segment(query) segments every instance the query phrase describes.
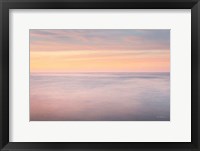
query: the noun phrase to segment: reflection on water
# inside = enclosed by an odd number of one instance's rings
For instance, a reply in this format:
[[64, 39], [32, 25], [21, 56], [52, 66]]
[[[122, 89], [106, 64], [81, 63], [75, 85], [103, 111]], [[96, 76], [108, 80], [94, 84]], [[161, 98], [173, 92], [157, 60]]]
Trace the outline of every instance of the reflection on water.
[[31, 74], [30, 79], [30, 120], [33, 121], [170, 121], [170, 73], [70, 73], [68, 74]]

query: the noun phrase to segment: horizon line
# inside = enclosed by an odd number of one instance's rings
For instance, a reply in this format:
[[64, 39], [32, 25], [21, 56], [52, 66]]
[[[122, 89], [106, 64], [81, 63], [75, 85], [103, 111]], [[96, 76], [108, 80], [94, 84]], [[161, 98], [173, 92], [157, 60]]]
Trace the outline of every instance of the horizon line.
[[121, 72], [121, 71], [107, 72], [97, 72], [99, 71], [95, 72], [90, 72], [86, 71], [88, 72], [30, 72], [30, 74], [62, 74], [75, 73], [170, 73], [170, 71], [146, 71], [148, 72], [144, 71], [139, 72], [141, 71], [137, 72], [139, 71], [130, 71], [132, 72], [128, 71], [124, 72], [123, 71]]

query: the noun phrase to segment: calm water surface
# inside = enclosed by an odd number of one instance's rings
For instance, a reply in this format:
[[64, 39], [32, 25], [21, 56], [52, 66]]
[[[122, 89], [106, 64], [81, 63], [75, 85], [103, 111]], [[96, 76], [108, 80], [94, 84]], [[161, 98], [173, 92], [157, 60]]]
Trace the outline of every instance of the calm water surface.
[[70, 73], [68, 74], [31, 74], [30, 79], [30, 120], [33, 121], [170, 121], [170, 73]]

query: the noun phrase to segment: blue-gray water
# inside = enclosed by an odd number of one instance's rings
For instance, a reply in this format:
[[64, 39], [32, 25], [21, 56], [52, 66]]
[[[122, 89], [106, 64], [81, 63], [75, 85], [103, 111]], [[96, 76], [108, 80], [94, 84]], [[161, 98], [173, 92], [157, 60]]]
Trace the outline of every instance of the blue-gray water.
[[170, 121], [170, 73], [70, 73], [68, 74], [31, 74], [30, 79], [30, 120], [33, 121]]

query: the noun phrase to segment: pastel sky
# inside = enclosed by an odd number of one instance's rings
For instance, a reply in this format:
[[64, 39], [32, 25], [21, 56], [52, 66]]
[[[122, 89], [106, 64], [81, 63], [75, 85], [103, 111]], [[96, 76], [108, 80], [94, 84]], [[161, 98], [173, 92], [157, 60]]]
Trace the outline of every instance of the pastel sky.
[[58, 29], [59, 30], [45, 29], [30, 29], [30, 67], [31, 73], [36, 73], [40, 72], [51, 73], [80, 72], [169, 72], [170, 68], [170, 30], [150, 30], [128, 29], [83, 29], [79, 30], [75, 29], [74, 30], [68, 29], [64, 30]]

